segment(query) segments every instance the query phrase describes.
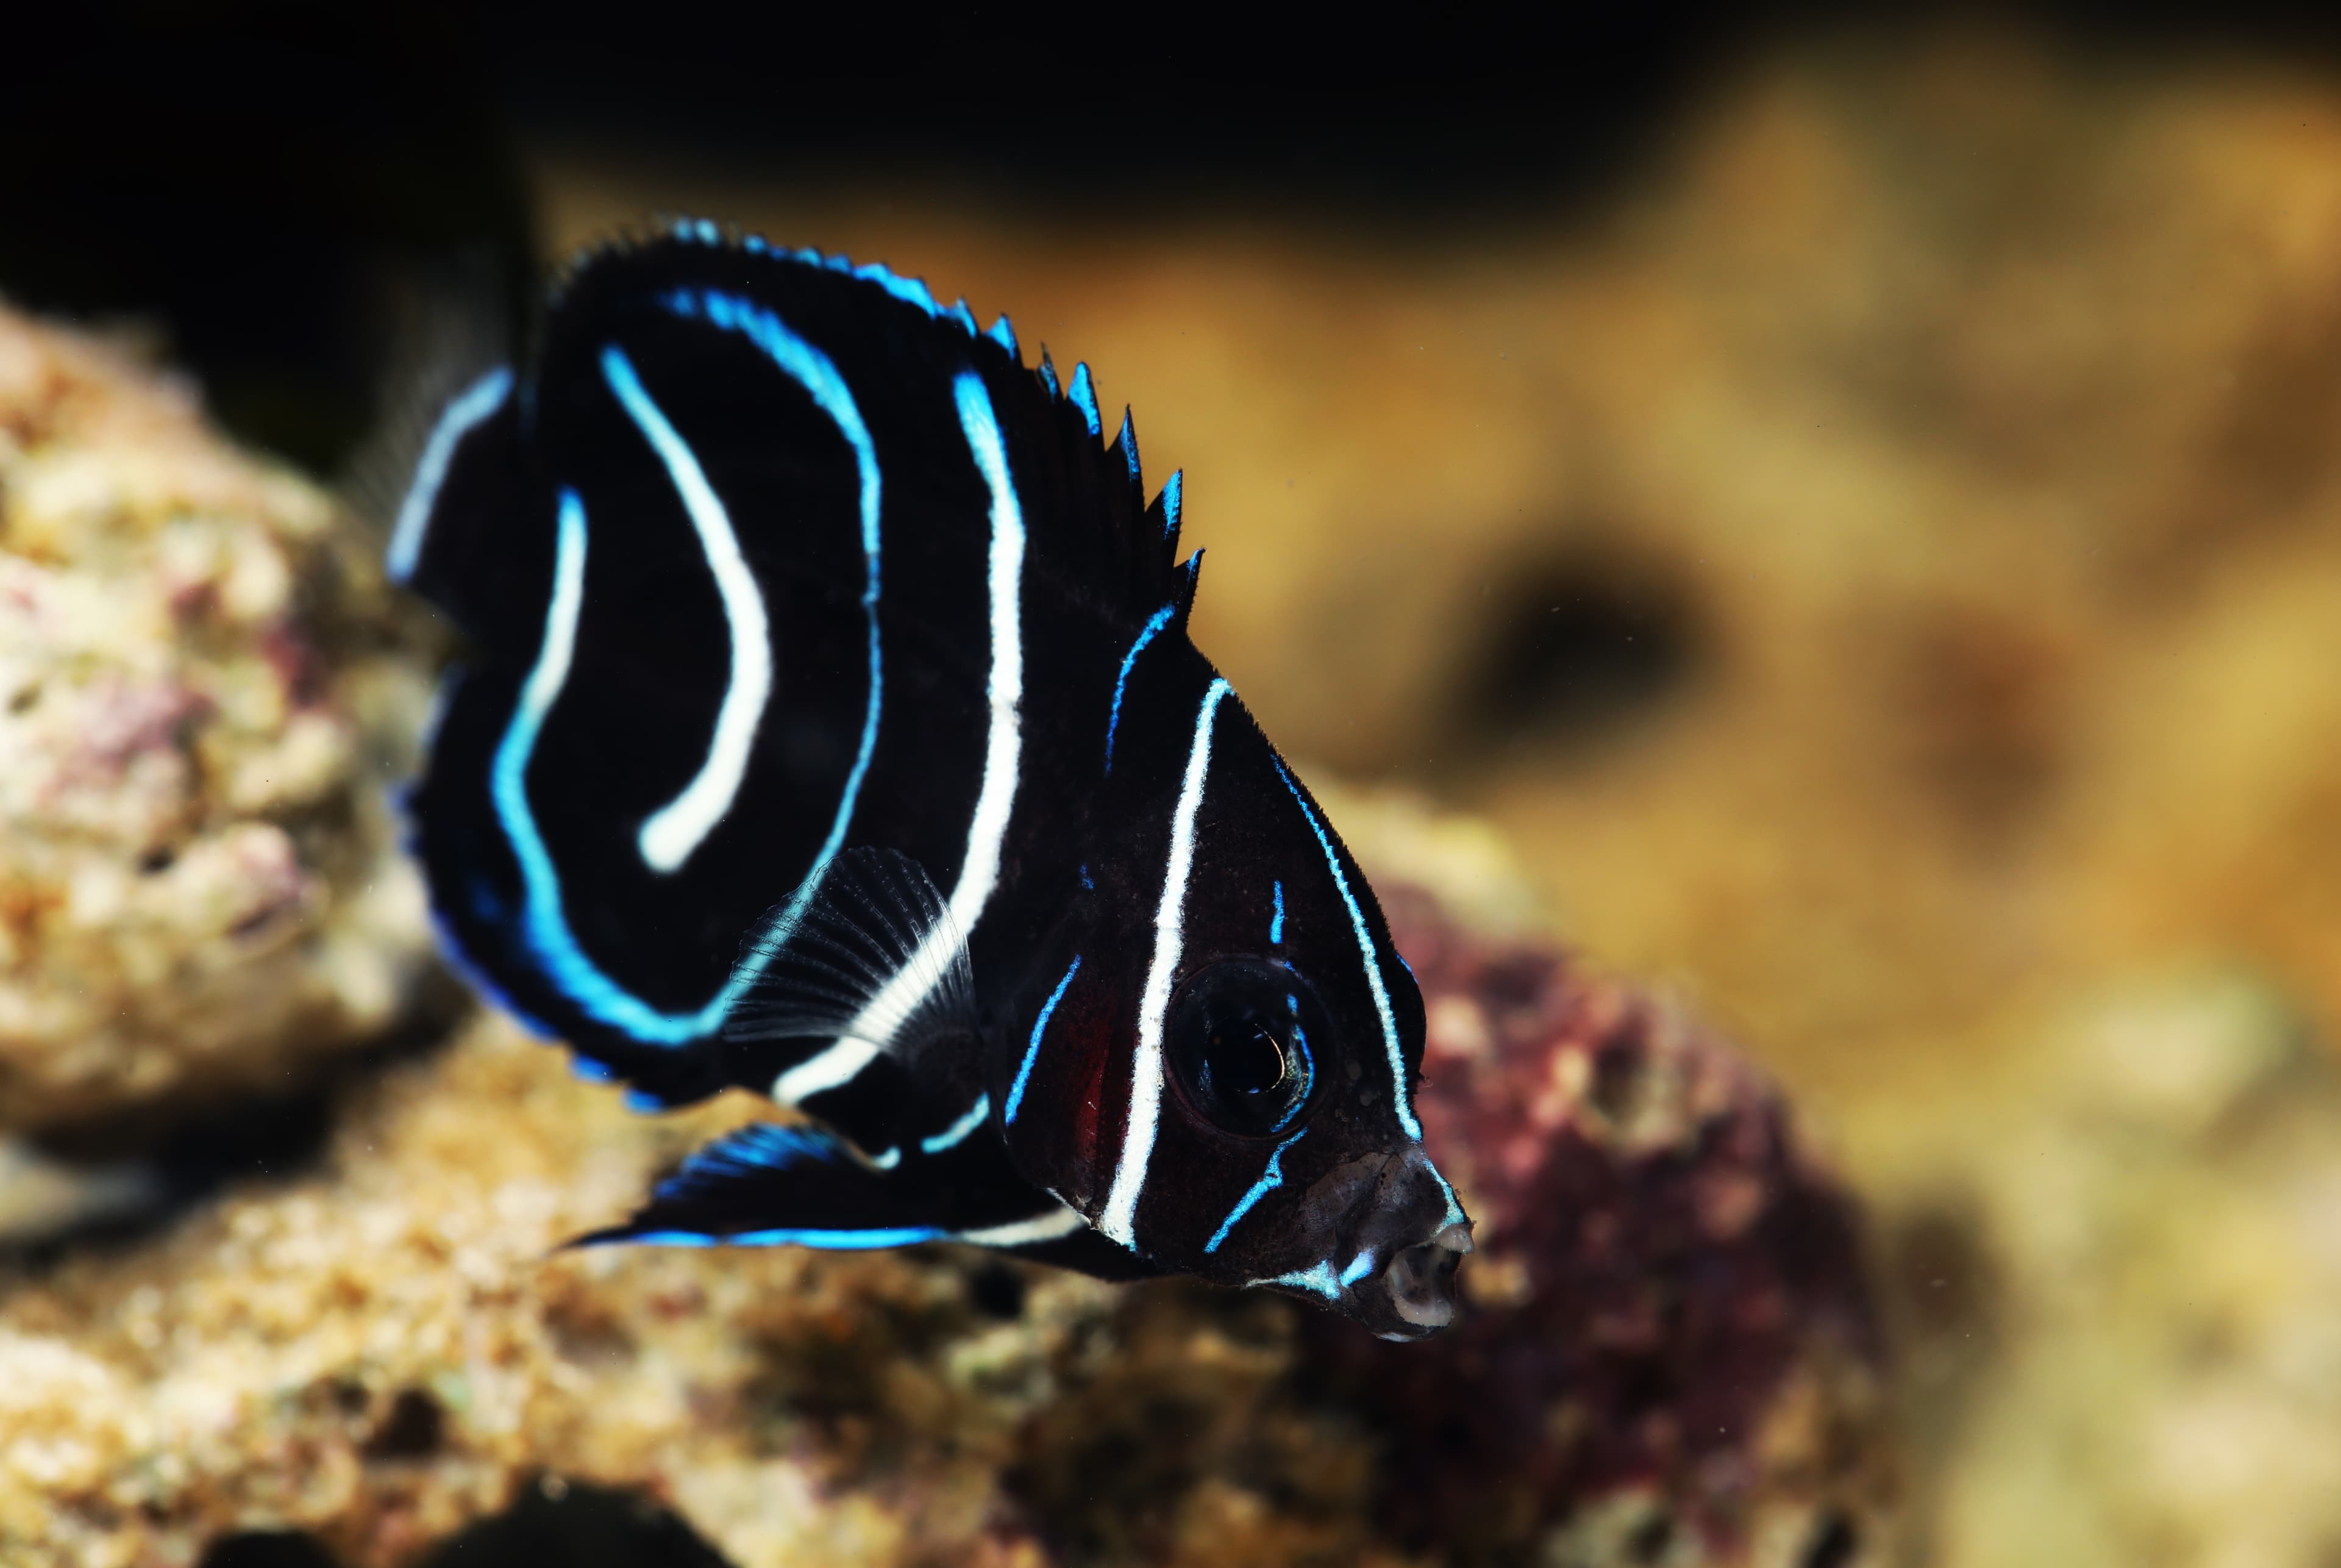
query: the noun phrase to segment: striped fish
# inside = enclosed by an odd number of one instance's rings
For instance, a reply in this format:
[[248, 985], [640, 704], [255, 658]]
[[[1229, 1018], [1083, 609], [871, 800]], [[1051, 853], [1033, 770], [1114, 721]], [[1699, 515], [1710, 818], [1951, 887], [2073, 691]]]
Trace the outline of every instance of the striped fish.
[[694, 1154], [630, 1221], [588, 1240], [862, 1248], [953, 1240], [1120, 1279], [1175, 1272], [1318, 1300], [1393, 1339], [1443, 1326], [1470, 1223], [1423, 1148], [1411, 1104], [1424, 1009], [1365, 880], [1317, 805], [1187, 633], [1200, 553], [1180, 561], [1180, 476], [1148, 500], [1130, 416], [1107, 438], [1089, 368], [1027, 367], [1005, 317], [986, 328], [913, 279], [687, 223], [587, 255], [553, 293], [527, 362], [493, 369], [452, 399], [423, 450], [388, 564], [469, 636], [408, 806], [446, 948], [481, 988], [652, 1108], [746, 1085], [811, 1120], [749, 1127]]

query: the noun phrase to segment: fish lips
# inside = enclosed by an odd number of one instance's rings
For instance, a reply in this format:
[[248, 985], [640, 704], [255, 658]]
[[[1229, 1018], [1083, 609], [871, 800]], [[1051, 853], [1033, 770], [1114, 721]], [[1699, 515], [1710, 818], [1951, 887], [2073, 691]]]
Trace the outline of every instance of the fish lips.
[[[1454, 1207], [1449, 1193], [1419, 1144], [1393, 1152], [1377, 1152], [1339, 1165], [1311, 1186], [1303, 1199], [1303, 1213], [1322, 1222], [1303, 1228], [1328, 1240], [1323, 1268], [1332, 1273], [1330, 1304], [1384, 1339], [1406, 1342], [1427, 1337], [1451, 1323], [1456, 1313], [1455, 1278], [1461, 1258], [1472, 1250], [1471, 1222]], [[1311, 1293], [1325, 1296], [1329, 1283], [1320, 1275]]]

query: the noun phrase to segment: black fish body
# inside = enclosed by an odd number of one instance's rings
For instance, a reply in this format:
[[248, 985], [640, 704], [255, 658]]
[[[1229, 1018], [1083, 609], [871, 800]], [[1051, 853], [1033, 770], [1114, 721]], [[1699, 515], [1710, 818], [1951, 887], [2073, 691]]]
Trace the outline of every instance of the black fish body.
[[452, 402], [423, 454], [389, 563], [469, 634], [409, 806], [450, 954], [512, 1010], [657, 1106], [743, 1084], [802, 1109], [818, 1125], [758, 1126], [702, 1151], [611, 1239], [857, 1247], [959, 1239], [1118, 1278], [1172, 1271], [1309, 1295], [1396, 1338], [1441, 1326], [1469, 1223], [1422, 1149], [1409, 1100], [1422, 1051], [1422, 1005], [1361, 873], [1240, 701], [1186, 635], [1200, 555], [1179, 562], [1180, 477], [1149, 502], [1130, 418], [1106, 435], [1086, 370], [1026, 369], [1004, 317], [987, 332], [909, 280], [690, 225], [584, 258], [553, 297], [529, 362], [492, 371]]

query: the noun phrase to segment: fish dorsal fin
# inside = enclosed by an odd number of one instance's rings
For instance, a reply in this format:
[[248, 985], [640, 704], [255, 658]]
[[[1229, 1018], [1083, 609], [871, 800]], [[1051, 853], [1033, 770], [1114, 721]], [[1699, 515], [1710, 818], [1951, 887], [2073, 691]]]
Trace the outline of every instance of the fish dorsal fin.
[[[986, 333], [969, 330], [971, 315], [940, 305], [925, 284], [874, 264], [775, 245], [703, 222], [682, 220], [611, 237], [571, 258], [561, 271], [539, 368], [559, 374], [568, 342], [593, 346], [645, 319], [705, 318], [710, 297], [752, 301], [802, 335], [832, 362], [883, 454], [891, 434], [916, 427], [914, 410], [962, 367], [977, 373], [991, 397], [1031, 535], [1031, 571], [1058, 580], [1072, 597], [1133, 630], [1164, 603], [1177, 571], [1175, 533], [1150, 521], [1132, 422], [1102, 425], [1095, 379], [1085, 363], [1062, 375], [1044, 347], [1029, 368], [1005, 317]], [[907, 482], [908, 466], [886, 461], [890, 486]]]
[[724, 1024], [725, 1039], [741, 1042], [818, 1038], [859, 1041], [878, 1051], [904, 1056], [940, 1038], [974, 1032], [975, 996], [969, 952], [943, 896], [920, 863], [892, 849], [860, 847], [838, 854], [812, 885], [772, 912], [742, 947], [742, 965], [754, 965], [758, 975]]

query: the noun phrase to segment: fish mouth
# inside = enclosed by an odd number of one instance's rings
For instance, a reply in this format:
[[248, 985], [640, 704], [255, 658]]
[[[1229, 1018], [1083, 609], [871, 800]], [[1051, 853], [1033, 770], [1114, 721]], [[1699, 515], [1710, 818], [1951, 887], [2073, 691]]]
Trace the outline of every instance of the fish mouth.
[[1310, 1196], [1340, 1206], [1334, 1256], [1350, 1261], [1318, 1287], [1335, 1308], [1387, 1341], [1419, 1341], [1449, 1325], [1457, 1314], [1455, 1282], [1460, 1260], [1472, 1250], [1472, 1226], [1418, 1144], [1393, 1154], [1373, 1154], [1339, 1169]]
[[1383, 1338], [1400, 1341], [1420, 1339], [1449, 1325], [1456, 1313], [1454, 1281], [1461, 1258], [1472, 1250], [1470, 1223], [1466, 1219], [1449, 1223], [1426, 1241], [1398, 1250], [1372, 1281], [1375, 1296], [1371, 1319], [1381, 1319], [1385, 1311], [1405, 1327], [1396, 1329], [1369, 1319], [1367, 1313], [1355, 1313]]

